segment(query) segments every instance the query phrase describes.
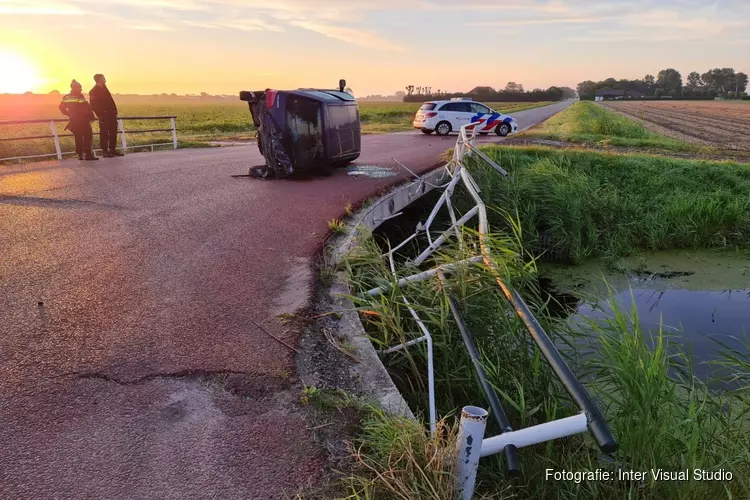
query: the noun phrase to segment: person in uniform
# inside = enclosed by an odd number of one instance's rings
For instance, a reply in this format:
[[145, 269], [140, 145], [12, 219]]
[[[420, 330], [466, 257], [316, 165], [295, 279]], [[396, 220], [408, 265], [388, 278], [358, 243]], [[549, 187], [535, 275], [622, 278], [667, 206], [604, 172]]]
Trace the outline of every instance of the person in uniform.
[[90, 91], [91, 106], [98, 118], [100, 131], [100, 145], [103, 157], [123, 156], [123, 153], [118, 152], [116, 148], [117, 130], [117, 108], [113, 98], [106, 85], [106, 79], [101, 73], [94, 75], [95, 86]]
[[98, 160], [92, 149], [93, 130], [91, 124], [96, 118], [89, 104], [83, 95], [81, 84], [75, 80], [71, 81], [71, 92], [63, 97], [62, 101], [59, 106], [60, 112], [69, 118], [68, 124], [66, 125], [65, 130], [70, 130], [74, 136], [75, 140], [76, 152], [80, 160]]

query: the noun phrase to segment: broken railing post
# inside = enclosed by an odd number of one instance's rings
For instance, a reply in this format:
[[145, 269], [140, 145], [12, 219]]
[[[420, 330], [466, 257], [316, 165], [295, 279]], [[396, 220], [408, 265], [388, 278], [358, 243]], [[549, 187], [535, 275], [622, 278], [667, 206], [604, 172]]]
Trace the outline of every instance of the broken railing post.
[[471, 500], [474, 492], [476, 477], [487, 420], [488, 412], [480, 407], [470, 406], [465, 406], [462, 410], [459, 427], [456, 451], [457, 498], [464, 500]]

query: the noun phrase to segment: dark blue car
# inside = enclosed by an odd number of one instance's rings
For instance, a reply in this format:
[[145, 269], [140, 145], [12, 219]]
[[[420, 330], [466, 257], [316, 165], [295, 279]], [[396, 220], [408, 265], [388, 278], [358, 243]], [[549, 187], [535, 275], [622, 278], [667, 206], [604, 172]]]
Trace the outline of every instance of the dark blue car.
[[326, 170], [336, 166], [344, 166], [359, 157], [361, 149], [361, 128], [357, 103], [353, 96], [343, 90], [345, 83], [342, 79], [339, 90], [312, 89], [249, 91], [241, 91], [240, 100], [248, 102], [254, 125], [258, 130], [258, 147], [266, 162], [265, 166], [251, 168], [250, 174], [259, 177], [287, 177], [299, 172], [315, 169]]

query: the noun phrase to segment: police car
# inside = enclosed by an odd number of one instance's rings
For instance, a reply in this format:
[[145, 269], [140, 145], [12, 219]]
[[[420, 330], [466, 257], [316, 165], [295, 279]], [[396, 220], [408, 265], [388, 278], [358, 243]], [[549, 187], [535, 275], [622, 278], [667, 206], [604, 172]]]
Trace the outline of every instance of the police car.
[[478, 123], [480, 134], [486, 134], [493, 131], [498, 135], [503, 137], [507, 135], [518, 131], [518, 125], [514, 118], [495, 111], [485, 105], [468, 98], [454, 98], [448, 101], [433, 101], [425, 102], [417, 112], [412, 126], [426, 134], [436, 133], [442, 136], [447, 135], [453, 131], [457, 132], [461, 126], [472, 123]]

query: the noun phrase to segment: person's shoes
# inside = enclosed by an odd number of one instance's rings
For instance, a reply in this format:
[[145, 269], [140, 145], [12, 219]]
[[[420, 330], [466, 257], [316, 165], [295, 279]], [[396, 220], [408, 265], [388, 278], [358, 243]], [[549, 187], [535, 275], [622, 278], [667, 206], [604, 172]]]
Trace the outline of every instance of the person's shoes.
[[113, 156], [121, 157], [125, 155], [124, 154], [115, 150], [111, 150], [110, 153]]
[[108, 151], [104, 151], [102, 154], [103, 157], [107, 158], [111, 158], [115, 156], [115, 155]]
[[84, 160], [84, 155], [81, 153], [78, 154], [78, 159], [80, 160]]
[[93, 152], [89, 152], [84, 156], [84, 160], [91, 161], [95, 160], [99, 160], [99, 158], [95, 156]]

